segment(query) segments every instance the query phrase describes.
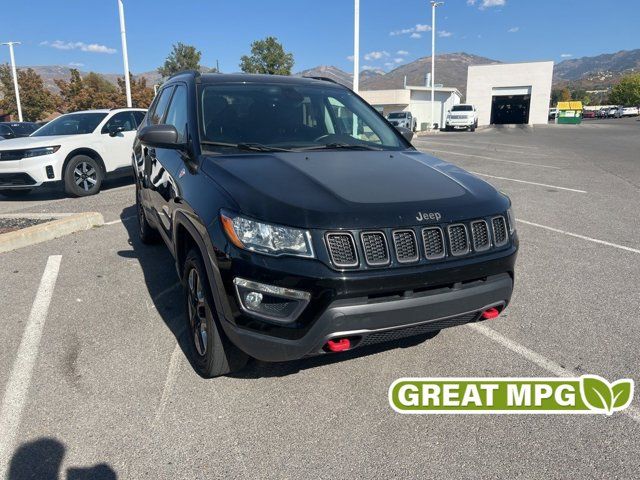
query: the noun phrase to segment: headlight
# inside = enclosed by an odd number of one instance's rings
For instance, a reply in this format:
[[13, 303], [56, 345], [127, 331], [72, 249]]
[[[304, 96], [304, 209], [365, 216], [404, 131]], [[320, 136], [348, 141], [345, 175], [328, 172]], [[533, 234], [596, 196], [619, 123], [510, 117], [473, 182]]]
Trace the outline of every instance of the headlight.
[[515, 216], [514, 216], [512, 207], [509, 207], [508, 211], [507, 209], [507, 214], [509, 226], [509, 232], [512, 236], [516, 229], [515, 226]]
[[53, 146], [49, 147], [42, 147], [24, 150], [22, 158], [28, 158], [52, 154], [59, 150], [60, 146]]
[[283, 255], [290, 255], [311, 258], [315, 257], [309, 232], [305, 230], [261, 222], [227, 212], [221, 212], [221, 218], [224, 230], [227, 235], [234, 245], [243, 249], [276, 256]]

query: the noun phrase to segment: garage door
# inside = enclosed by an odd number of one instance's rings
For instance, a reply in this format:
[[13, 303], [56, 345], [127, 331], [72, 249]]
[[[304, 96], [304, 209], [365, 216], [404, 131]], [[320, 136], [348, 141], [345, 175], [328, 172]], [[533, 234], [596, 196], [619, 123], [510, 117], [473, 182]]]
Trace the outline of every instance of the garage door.
[[492, 89], [492, 93], [491, 124], [527, 124], [529, 121], [529, 116], [531, 93], [531, 86], [516, 86], [512, 87], [498, 87]]

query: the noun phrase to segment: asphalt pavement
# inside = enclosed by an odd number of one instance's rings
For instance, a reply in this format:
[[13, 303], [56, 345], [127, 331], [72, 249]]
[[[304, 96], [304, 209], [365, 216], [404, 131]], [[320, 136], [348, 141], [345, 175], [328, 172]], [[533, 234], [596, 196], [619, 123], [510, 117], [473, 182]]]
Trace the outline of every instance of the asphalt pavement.
[[26, 212], [35, 213], [97, 211], [105, 215], [105, 226], [0, 255], [0, 396], [7, 430], [0, 437], [0, 462], [4, 454], [10, 478], [123, 478], [531, 478], [636, 478], [640, 469], [640, 404], [636, 394], [630, 410], [607, 417], [596, 415], [399, 415], [388, 406], [387, 389], [396, 378], [408, 376], [540, 376], [598, 374], [610, 380], [628, 377], [640, 382], [640, 281], [640, 121], [628, 119], [586, 122], [582, 125], [440, 133], [415, 140], [414, 146], [477, 173], [513, 198], [521, 247], [516, 269], [516, 289], [509, 309], [496, 321], [444, 330], [430, 340], [401, 342], [349, 353], [280, 364], [252, 362], [245, 371], [230, 377], [204, 380], [195, 373], [185, 355], [183, 299], [170, 255], [164, 246], [144, 246], [137, 240], [133, 185], [121, 181], [92, 198], [74, 199], [39, 194], [26, 200], [0, 200], [0, 213]]

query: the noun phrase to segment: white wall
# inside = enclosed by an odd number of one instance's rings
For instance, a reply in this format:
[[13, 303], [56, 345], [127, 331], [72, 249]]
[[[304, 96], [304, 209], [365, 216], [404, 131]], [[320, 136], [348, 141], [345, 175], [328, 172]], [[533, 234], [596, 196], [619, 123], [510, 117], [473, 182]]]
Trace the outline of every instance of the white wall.
[[[411, 90], [411, 102], [408, 109], [417, 120], [418, 126], [419, 130], [422, 123], [431, 123], [431, 94], [429, 90]], [[436, 91], [435, 96], [434, 115], [435, 121], [442, 127], [447, 111], [454, 105], [460, 103], [460, 98], [456, 93], [448, 92], [440, 92]]]
[[547, 62], [532, 62], [512, 64], [503, 64], [472, 66], [468, 67], [467, 94], [466, 102], [475, 105], [478, 111], [479, 125], [490, 125], [492, 94], [494, 88], [500, 89], [518, 87], [531, 87], [531, 101], [529, 113], [529, 124], [546, 124], [548, 120], [548, 112], [550, 101], [553, 70], [554, 64], [551, 60]]

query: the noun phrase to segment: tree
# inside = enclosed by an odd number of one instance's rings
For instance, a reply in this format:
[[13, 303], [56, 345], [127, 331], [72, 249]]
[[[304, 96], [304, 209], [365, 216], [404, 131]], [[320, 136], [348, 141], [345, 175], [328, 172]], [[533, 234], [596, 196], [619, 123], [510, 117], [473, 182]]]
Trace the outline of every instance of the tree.
[[560, 93], [560, 97], [559, 101], [566, 102], [566, 101], [570, 101], [572, 100], [571, 93], [569, 89], [565, 87], [562, 90]]
[[609, 96], [609, 101], [611, 104], [631, 106], [635, 106], [640, 105], [640, 74], [630, 74], [622, 77], [619, 83], [614, 86]]
[[[132, 107], [143, 108], [148, 108], [154, 97], [154, 90], [147, 86], [146, 78], [142, 77], [136, 80], [131, 73], [130, 76], [130, 82], [132, 102]], [[117, 79], [119, 90], [119, 100], [121, 105], [126, 105], [126, 85], [123, 77]]]
[[82, 78], [77, 69], [71, 69], [71, 79], [68, 81], [59, 79], [54, 81], [60, 90], [62, 109], [66, 111], [72, 111], [102, 108], [113, 108], [123, 106], [123, 103], [120, 101], [118, 89], [99, 74], [91, 72]]
[[[45, 88], [43, 80], [32, 68], [24, 70], [18, 70], [18, 81], [20, 92], [22, 113], [24, 121], [38, 121], [54, 111], [57, 103], [54, 96]], [[13, 116], [17, 115], [17, 108], [15, 100], [15, 94], [12, 75], [9, 65], [5, 64], [0, 66], [0, 109]]]
[[201, 59], [201, 52], [196, 49], [195, 47], [178, 42], [172, 46], [172, 51], [167, 57], [163, 66], [158, 68], [158, 72], [164, 77], [169, 77], [179, 72], [186, 70], [195, 70], [200, 71], [201, 67], [199, 63]]
[[293, 54], [285, 52], [283, 46], [278, 42], [276, 38], [269, 36], [263, 40], [259, 40], [252, 43], [250, 56], [242, 56], [240, 67], [243, 72], [248, 73], [254, 73], [278, 75], [290, 75], [294, 62]]

